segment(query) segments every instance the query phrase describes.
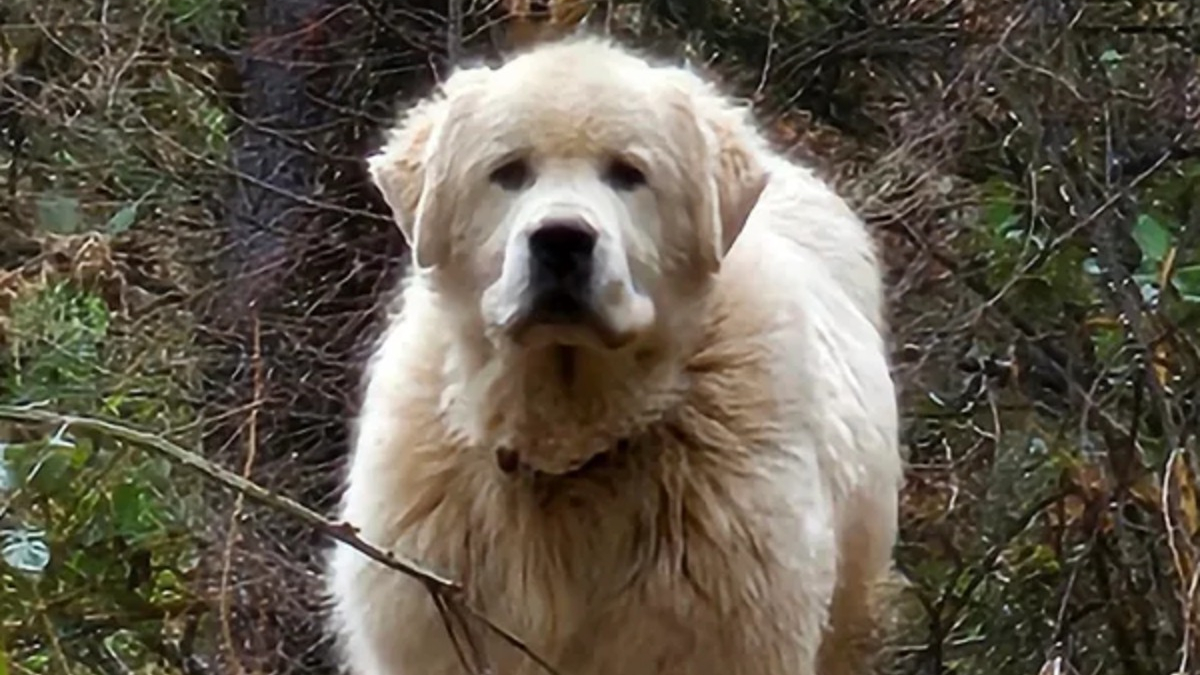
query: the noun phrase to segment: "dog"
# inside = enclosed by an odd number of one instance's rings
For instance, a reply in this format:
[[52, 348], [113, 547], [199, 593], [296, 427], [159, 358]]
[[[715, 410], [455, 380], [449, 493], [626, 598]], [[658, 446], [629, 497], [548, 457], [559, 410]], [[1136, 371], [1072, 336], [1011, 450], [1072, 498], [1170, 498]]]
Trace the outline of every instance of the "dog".
[[[577, 675], [847, 675], [866, 672], [878, 652], [879, 585], [890, 574], [902, 467], [876, 251], [864, 224], [832, 188], [773, 149], [747, 109], [686, 67], [660, 62], [603, 37], [577, 36], [525, 50], [496, 67], [464, 67], [404, 114], [367, 166], [409, 244], [413, 258], [394, 311], [369, 363], [340, 513], [368, 541], [462, 582], [466, 602], [518, 637], [562, 674]], [[328, 558], [331, 623], [345, 666], [354, 675], [447, 675], [467, 672], [424, 584], [339, 545]], [[496, 674], [541, 673], [534, 661], [482, 629], [478, 643]]]

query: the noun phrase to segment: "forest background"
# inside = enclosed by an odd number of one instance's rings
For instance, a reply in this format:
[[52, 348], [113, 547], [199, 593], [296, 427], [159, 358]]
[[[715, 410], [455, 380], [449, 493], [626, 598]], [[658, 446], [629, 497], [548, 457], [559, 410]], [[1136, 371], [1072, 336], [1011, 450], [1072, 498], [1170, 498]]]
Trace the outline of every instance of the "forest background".
[[943, 675], [1200, 673], [1200, 503], [1197, 496], [1200, 371], [1200, 2], [1188, 0], [411, 0], [7, 0], [0, 9], [0, 675], [332, 673], [320, 602], [319, 552], [344, 533], [320, 519], [334, 505], [362, 359], [406, 257], [402, 242], [361, 163], [397, 110], [464, 58], [485, 58], [586, 23], [661, 54], [697, 59], [753, 103], [775, 141], [833, 181], [871, 225], [887, 264], [894, 367], [902, 394], [903, 442], [909, 461], [897, 562], [905, 580], [889, 645], [889, 673]]

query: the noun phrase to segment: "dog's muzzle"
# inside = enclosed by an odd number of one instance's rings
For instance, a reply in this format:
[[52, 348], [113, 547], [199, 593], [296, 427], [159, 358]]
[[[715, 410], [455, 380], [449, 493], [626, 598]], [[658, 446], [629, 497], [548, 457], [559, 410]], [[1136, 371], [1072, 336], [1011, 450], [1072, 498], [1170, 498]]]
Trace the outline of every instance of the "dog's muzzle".
[[565, 324], [587, 321], [592, 311], [595, 264], [594, 256], [598, 237], [595, 229], [581, 220], [563, 219], [546, 222], [530, 233], [528, 241], [529, 259], [529, 320], [536, 323]]
[[486, 289], [481, 299], [481, 310], [493, 339], [506, 339], [531, 348], [548, 345], [585, 346], [611, 349], [626, 345], [651, 327], [655, 318], [654, 306], [650, 298], [635, 288], [618, 242], [584, 218], [565, 215], [541, 219], [528, 229], [517, 232], [508, 240], [501, 276]]

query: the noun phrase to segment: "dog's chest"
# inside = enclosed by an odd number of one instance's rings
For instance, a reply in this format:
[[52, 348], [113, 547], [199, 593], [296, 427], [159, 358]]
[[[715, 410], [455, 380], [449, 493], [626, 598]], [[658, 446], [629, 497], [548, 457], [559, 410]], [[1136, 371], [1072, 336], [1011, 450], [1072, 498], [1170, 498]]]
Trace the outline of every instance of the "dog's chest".
[[647, 462], [626, 458], [576, 475], [560, 477], [533, 474], [523, 468], [511, 473], [493, 469], [472, 481], [483, 488], [444, 495], [441, 508], [431, 513], [421, 529], [453, 534], [436, 542], [421, 536], [435, 550], [413, 551], [415, 555], [432, 556], [466, 587], [473, 602], [487, 613], [503, 615], [533, 633], [561, 639], [576, 629], [575, 624], [602, 610], [639, 579], [686, 536], [681, 531], [686, 496], [673, 494], [644, 472]]
[[[587, 474], [562, 478], [490, 472], [459, 484], [449, 483], [440, 503], [405, 539], [406, 554], [433, 564], [464, 583], [472, 605], [529, 642], [529, 646], [573, 672], [662, 672], [658, 663], [692, 658], [704, 649], [717, 650], [728, 628], [702, 626], [706, 617], [720, 625], [728, 618], [755, 611], [755, 601], [770, 591], [766, 581], [776, 563], [767, 522], [753, 517], [754, 501], [731, 496], [763, 494], [729, 466], [692, 450], [685, 463], [672, 445], [647, 448], [644, 444], [631, 450], [642, 454], [607, 464]], [[655, 636], [654, 643], [635, 647], [647, 635]]]

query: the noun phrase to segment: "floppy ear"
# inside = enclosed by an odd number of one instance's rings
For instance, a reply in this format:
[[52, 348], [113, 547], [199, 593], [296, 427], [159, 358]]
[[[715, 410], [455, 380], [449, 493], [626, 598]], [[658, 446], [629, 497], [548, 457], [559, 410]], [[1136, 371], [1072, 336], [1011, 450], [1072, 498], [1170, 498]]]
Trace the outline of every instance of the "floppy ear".
[[704, 156], [696, 158], [707, 175], [700, 177], [703, 196], [698, 207], [702, 210], [695, 215], [698, 225], [701, 264], [704, 272], [713, 273], [719, 270], [721, 261], [740, 234], [768, 182], [768, 172], [759, 159], [759, 139], [746, 111], [735, 107], [710, 85], [692, 74], [676, 71], [673, 75], [684, 78], [677, 81], [687, 94], [688, 113], [699, 133]]
[[436, 267], [444, 263], [450, 253], [453, 204], [446, 204], [439, 183], [445, 179], [437, 169], [447, 162], [436, 160], [443, 146], [442, 138], [456, 98], [467, 88], [478, 83], [490, 70], [486, 68], [457, 71], [446, 81], [439, 92], [412, 107], [391, 131], [383, 148], [367, 160], [369, 174], [392, 211], [394, 218], [413, 252], [413, 259], [418, 268]]
[[760, 163], [752, 148], [748, 147], [750, 128], [738, 128], [733, 124], [746, 124], [731, 114], [709, 120], [715, 141], [714, 175], [720, 238], [720, 257], [725, 255], [741, 232], [768, 182], [768, 173]]
[[426, 179], [426, 155], [431, 138], [445, 116], [446, 100], [441, 96], [417, 103], [389, 133], [386, 143], [380, 151], [367, 159], [368, 170], [372, 180], [391, 209], [396, 222], [413, 252], [414, 262], [422, 268], [440, 264], [444, 256], [444, 243], [436, 241], [437, 234], [417, 227], [417, 210]]

